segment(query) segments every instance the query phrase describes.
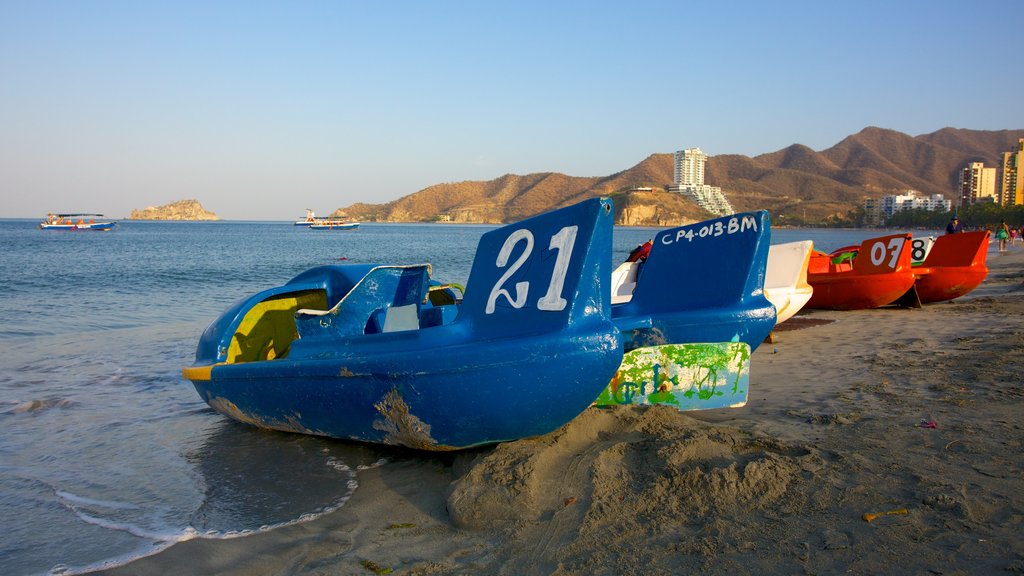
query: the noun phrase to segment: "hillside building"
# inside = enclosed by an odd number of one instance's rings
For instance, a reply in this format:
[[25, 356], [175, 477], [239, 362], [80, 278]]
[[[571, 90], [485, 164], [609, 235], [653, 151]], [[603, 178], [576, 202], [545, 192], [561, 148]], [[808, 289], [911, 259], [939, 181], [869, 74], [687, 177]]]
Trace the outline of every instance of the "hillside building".
[[996, 168], [985, 168], [982, 162], [973, 162], [961, 170], [959, 180], [956, 206], [960, 209], [978, 203], [995, 201], [996, 181]]
[[883, 224], [898, 212], [909, 210], [920, 210], [950, 212], [952, 207], [952, 201], [947, 199], [942, 194], [935, 194], [931, 196], [924, 196], [914, 190], [907, 190], [904, 194], [892, 195], [887, 195], [877, 199], [866, 199], [864, 205], [866, 223], [874, 225]]
[[720, 216], [734, 213], [732, 206], [721, 192], [721, 188], [704, 184], [704, 167], [708, 157], [698, 147], [675, 152], [673, 183], [669, 188], [669, 192], [675, 192], [688, 196], [702, 208], [712, 214]]
[[882, 202], [881, 198], [866, 198], [864, 201], [864, 223], [867, 225], [879, 225], [884, 221], [883, 219], [881, 210]]
[[1002, 176], [1000, 188], [999, 201], [1003, 206], [1018, 205], [1024, 204], [1024, 174], [1020, 174], [1024, 164], [1024, 137], [1018, 140], [1017, 150], [1003, 153]]

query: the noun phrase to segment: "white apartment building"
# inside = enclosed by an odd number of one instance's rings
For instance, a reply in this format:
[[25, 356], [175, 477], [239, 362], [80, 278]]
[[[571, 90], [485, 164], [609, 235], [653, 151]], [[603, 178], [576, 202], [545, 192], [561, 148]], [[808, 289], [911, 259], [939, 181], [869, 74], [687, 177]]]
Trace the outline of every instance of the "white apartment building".
[[691, 148], [681, 151], [677, 151], [674, 156], [675, 159], [673, 183], [679, 185], [696, 186], [700, 186], [704, 185], [704, 167], [706, 162], [709, 157], [698, 148]]
[[890, 218], [898, 212], [909, 210], [920, 210], [949, 212], [952, 208], [952, 201], [947, 199], [941, 194], [935, 194], [931, 196], [924, 196], [914, 190], [907, 190], [904, 194], [884, 196], [878, 199], [866, 199], [864, 205], [867, 219], [869, 224], [879, 224]]
[[720, 188], [704, 184], [704, 167], [708, 157], [698, 147], [675, 152], [673, 184], [669, 187], [669, 191], [683, 194], [689, 197], [706, 211], [719, 216], [731, 214], [735, 212], [731, 205], [722, 193]]

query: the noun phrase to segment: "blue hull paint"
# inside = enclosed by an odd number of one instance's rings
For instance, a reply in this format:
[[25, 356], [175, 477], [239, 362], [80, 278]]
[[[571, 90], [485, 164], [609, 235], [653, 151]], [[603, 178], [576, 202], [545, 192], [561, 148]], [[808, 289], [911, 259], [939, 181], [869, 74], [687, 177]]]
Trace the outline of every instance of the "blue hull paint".
[[[287, 284], [237, 302], [209, 326], [200, 339], [195, 364], [183, 371], [209, 406], [234, 419], [260, 427], [430, 450], [451, 450], [548, 433], [565, 424], [589, 406], [613, 376], [623, 356], [621, 335], [611, 321], [609, 288], [612, 217], [611, 200], [595, 199], [486, 233], [479, 244], [464, 299], [458, 306], [429, 292], [429, 267], [324, 266], [302, 273]], [[312, 300], [328, 310], [304, 310]]]
[[616, 335], [607, 335], [559, 341], [542, 338], [488, 343], [487, 347], [461, 346], [374, 358], [279, 361], [272, 369], [244, 364], [229, 365], [214, 369], [212, 381], [194, 383], [201, 396], [214, 408], [241, 421], [272, 429], [429, 450], [457, 449], [548, 433], [574, 418], [594, 400], [618, 367], [622, 344]]
[[[659, 232], [628, 304], [610, 305], [611, 201], [596, 199], [492, 231], [481, 238], [463, 302], [457, 304], [450, 290], [437, 291], [442, 297], [435, 302], [428, 266], [331, 265], [308, 270], [285, 284], [237, 302], [209, 326], [200, 339], [194, 366], [183, 371], [210, 407], [237, 420], [265, 428], [431, 450], [450, 450], [549, 433], [575, 417], [600, 395], [619, 367], [625, 350], [672, 343], [746, 342], [753, 351], [775, 326], [775, 309], [762, 294], [771, 231], [767, 212], [741, 214]], [[295, 336], [262, 329], [249, 318], [261, 307], [281, 316]], [[326, 311], [302, 311], [300, 301], [315, 296]]]
[[775, 326], [776, 310], [763, 294], [770, 240], [770, 219], [767, 210], [749, 213], [740, 213], [658, 232], [653, 239], [651, 252], [639, 272], [635, 289], [630, 302], [613, 305], [612, 318], [623, 333], [626, 351], [642, 347], [681, 343], [745, 342], [753, 352], [763, 341]]
[[357, 223], [328, 224], [315, 223], [307, 225], [308, 229], [319, 231], [345, 231], [358, 229], [359, 224]]

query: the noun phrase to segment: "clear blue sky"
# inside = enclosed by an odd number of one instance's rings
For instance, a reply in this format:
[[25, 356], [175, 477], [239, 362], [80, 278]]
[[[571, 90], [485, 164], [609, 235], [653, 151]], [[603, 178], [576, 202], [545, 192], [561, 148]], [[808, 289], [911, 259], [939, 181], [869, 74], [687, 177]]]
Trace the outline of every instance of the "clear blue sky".
[[871, 125], [920, 136], [947, 127], [987, 130], [1024, 129], [1024, 2], [1018, 0], [810, 1], [443, 1], [347, 2], [0, 0], [0, 217], [38, 217], [49, 211], [94, 211], [121, 218], [131, 210], [193, 197], [225, 219], [291, 220], [310, 208], [322, 214], [355, 202], [384, 203], [437, 183], [552, 171], [578, 176], [604, 176], [628, 168], [652, 154], [700, 146], [706, 153], [759, 155], [799, 142], [820, 151]]

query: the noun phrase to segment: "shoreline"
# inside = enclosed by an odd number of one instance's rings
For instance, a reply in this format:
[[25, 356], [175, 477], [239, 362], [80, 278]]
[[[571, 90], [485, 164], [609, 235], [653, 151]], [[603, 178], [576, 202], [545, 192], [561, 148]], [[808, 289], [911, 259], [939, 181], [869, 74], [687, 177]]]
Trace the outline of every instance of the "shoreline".
[[590, 409], [553, 434], [447, 455], [398, 452], [387, 465], [358, 472], [359, 487], [345, 506], [316, 520], [232, 540], [190, 540], [125, 565], [96, 572], [109, 575], [189, 573], [246, 574], [520, 574], [829, 573], [983, 573], [1024, 570], [1024, 483], [1024, 387], [1021, 382], [1024, 348], [1024, 249], [988, 253], [989, 275], [980, 287], [966, 297], [917, 309], [886, 308], [860, 311], [802, 311], [796, 318], [808, 326], [777, 331], [775, 343], [761, 345], [752, 357], [750, 398], [745, 408], [682, 413], [667, 407]]

